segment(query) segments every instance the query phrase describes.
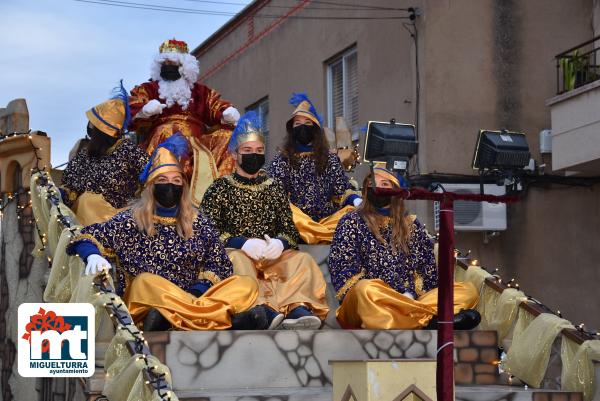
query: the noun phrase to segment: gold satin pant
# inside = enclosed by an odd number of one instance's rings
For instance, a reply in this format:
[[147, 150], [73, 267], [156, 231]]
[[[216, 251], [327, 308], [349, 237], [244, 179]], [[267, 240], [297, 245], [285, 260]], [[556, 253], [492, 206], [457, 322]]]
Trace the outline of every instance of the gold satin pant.
[[217, 330], [231, 328], [231, 315], [247, 310], [253, 306], [258, 295], [258, 288], [253, 279], [241, 276], [232, 276], [214, 285], [200, 297], [196, 297], [163, 277], [153, 274], [144, 272], [135, 277], [125, 293], [124, 300], [136, 324], [142, 322], [147, 313], [153, 308], [157, 309], [176, 329], [185, 330]]
[[83, 192], [77, 199], [74, 204], [72, 209], [81, 225], [85, 226], [110, 220], [113, 216], [124, 209], [117, 209], [107, 202], [104, 197], [100, 194], [89, 192]]
[[256, 305], [265, 304], [284, 314], [299, 306], [307, 306], [319, 319], [324, 320], [329, 310], [326, 298], [326, 284], [320, 269], [312, 257], [307, 253], [295, 250], [285, 250], [278, 259], [273, 260], [255, 261], [250, 258], [241, 250], [228, 248], [227, 252], [233, 264], [235, 275], [250, 277], [258, 288], [258, 297], [256, 301]]
[[[437, 288], [427, 292], [415, 300], [405, 296], [393, 289], [380, 279], [362, 279], [357, 282], [348, 292], [336, 312], [336, 316], [341, 326], [345, 328], [386, 329], [416, 329], [424, 327], [428, 324], [433, 315], [437, 315], [437, 302], [438, 292]], [[476, 289], [470, 282], [454, 282], [454, 315], [463, 309], [473, 309], [477, 304], [480, 298]]]
[[333, 214], [322, 219], [316, 222], [295, 205], [290, 203], [294, 222], [298, 230], [303, 241], [307, 244], [332, 243], [332, 241], [335, 230], [340, 219], [347, 213], [355, 209], [353, 206], [347, 206], [339, 210]]

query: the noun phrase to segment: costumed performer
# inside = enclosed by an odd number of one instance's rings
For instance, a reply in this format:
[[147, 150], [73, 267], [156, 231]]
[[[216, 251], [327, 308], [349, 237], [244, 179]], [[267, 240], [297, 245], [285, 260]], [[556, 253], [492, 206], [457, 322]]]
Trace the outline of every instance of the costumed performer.
[[190, 142], [190, 154], [183, 158], [184, 172], [191, 181], [192, 201], [198, 205], [206, 188], [214, 178], [231, 173], [233, 169], [233, 160], [226, 150], [232, 130], [224, 128], [221, 124], [233, 127], [239, 117], [239, 113], [229, 102], [222, 100], [219, 93], [198, 82], [200, 70], [198, 60], [188, 52], [188, 47], [185, 42], [172, 39], [162, 43], [151, 67], [151, 80], [135, 87], [131, 92], [130, 98], [132, 119], [131, 128], [142, 137], [141, 145], [150, 155], [161, 142], [176, 132], [181, 132]]
[[[437, 328], [437, 291], [438, 277], [432, 242], [422, 224], [412, 215], [407, 215], [403, 198], [374, 193], [372, 186], [372, 178], [370, 173], [363, 182], [363, 194], [366, 199], [360, 207], [344, 216], [340, 221], [334, 235], [329, 258], [329, 268], [333, 285], [341, 304], [336, 313], [340, 325], [345, 328], [389, 329]], [[477, 305], [479, 298], [478, 292], [472, 284], [456, 282], [454, 286], [454, 324], [456, 329], [471, 329], [481, 321], [478, 312], [472, 309]], [[375, 186], [385, 188], [400, 188], [400, 182], [394, 174], [385, 168], [374, 167]]]
[[286, 125], [287, 137], [285, 145], [276, 155], [267, 170], [270, 176], [281, 181], [292, 202], [293, 219], [303, 241], [308, 244], [325, 243], [331, 242], [335, 228], [341, 217], [361, 203], [360, 193], [352, 187], [337, 154], [329, 151], [321, 117], [308, 97], [302, 93], [294, 93], [289, 102], [296, 107]]
[[314, 259], [308, 253], [297, 251], [298, 232], [293, 222], [287, 193], [279, 182], [267, 176], [261, 169], [265, 160], [265, 139], [257, 113], [251, 111], [242, 116], [233, 132], [229, 148], [236, 160], [236, 173], [215, 180], [205, 194], [201, 208], [215, 223], [220, 232], [233, 264], [235, 274], [248, 276], [257, 282], [259, 289], [257, 304], [266, 310], [270, 329], [276, 328], [280, 323], [287, 329], [318, 329], [328, 312], [325, 294], [326, 284], [322, 274]]
[[127, 92], [121, 82], [120, 87], [116, 89], [115, 97], [90, 109], [85, 113], [88, 119], [87, 134], [90, 140], [86, 148], [82, 149], [68, 163], [63, 173], [61, 191], [63, 202], [75, 212], [81, 225], [86, 225], [107, 221], [128, 204], [133, 199], [138, 188], [138, 177], [150, 157], [134, 143], [124, 137], [130, 120], [130, 115]]
[[198, 212], [191, 203], [188, 183], [183, 175], [179, 159], [187, 150], [187, 142], [181, 134], [175, 134], [155, 149], [150, 161], [139, 177], [144, 187], [140, 199], [129, 208], [106, 222], [85, 227], [66, 249], [69, 254], [78, 254], [86, 263], [86, 274], [94, 274], [111, 266], [106, 258], [116, 260], [117, 292], [124, 295], [124, 300], [136, 324], [142, 322], [145, 330], [163, 330], [172, 327], [183, 330], [201, 330], [235, 328], [265, 328], [266, 318], [264, 311], [258, 308], [250, 310], [259, 294], [255, 281], [247, 277], [232, 275], [232, 265], [219, 238], [219, 234], [209, 219]]

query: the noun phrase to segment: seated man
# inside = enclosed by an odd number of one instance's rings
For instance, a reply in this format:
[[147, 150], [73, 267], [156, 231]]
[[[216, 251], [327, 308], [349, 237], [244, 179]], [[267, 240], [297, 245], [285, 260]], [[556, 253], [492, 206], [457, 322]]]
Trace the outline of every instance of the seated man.
[[62, 178], [62, 186], [63, 202], [74, 210], [82, 226], [105, 221], [111, 218], [133, 198], [138, 187], [137, 178], [148, 161], [148, 155], [133, 142], [122, 137], [129, 123], [129, 111], [127, 93], [121, 83], [120, 92], [118, 96], [87, 111], [88, 123], [87, 130], [90, 141], [86, 149], [80, 150], [74, 158], [69, 161]]
[[[375, 194], [371, 186], [371, 175], [363, 181], [363, 193], [365, 200], [358, 209], [349, 213], [341, 219], [335, 233], [329, 258], [329, 267], [333, 284], [341, 304], [336, 313], [340, 325], [345, 328], [394, 329], [435, 328], [437, 320], [437, 270], [433, 250], [433, 244], [420, 222], [406, 213], [404, 200], [400, 198]], [[476, 311], [469, 309], [475, 307], [479, 298], [477, 290], [471, 283], [454, 283], [454, 296], [455, 328], [460, 329], [471, 329], [479, 323], [480, 317]], [[376, 167], [374, 171], [376, 186], [386, 188], [400, 188], [399, 181], [394, 174], [383, 168]]]
[[259, 171], [264, 163], [264, 137], [256, 113], [248, 112], [239, 121], [233, 133], [230, 144], [230, 150], [236, 157], [236, 173], [218, 179], [208, 188], [200, 207], [215, 223], [221, 234], [221, 238], [228, 248], [228, 252], [233, 264], [235, 273], [252, 277], [259, 284], [258, 306], [262, 305], [267, 312], [270, 329], [276, 328], [284, 317], [283, 326], [289, 329], [318, 329], [328, 310], [325, 294], [326, 284], [319, 268], [309, 254], [297, 251], [298, 233], [294, 225], [288, 197], [280, 184]]
[[281, 181], [291, 201], [294, 221], [303, 241], [308, 244], [327, 243], [331, 242], [336, 225], [343, 215], [360, 204], [361, 200], [358, 192], [354, 191], [351, 185], [338, 156], [330, 152], [322, 125], [322, 120], [311, 102], [305, 94], [293, 94], [289, 102], [296, 107], [291, 118], [286, 122], [287, 139], [283, 149], [275, 157], [268, 168], [269, 175]]
[[161, 144], [140, 176], [140, 180], [144, 186], [140, 199], [130, 208], [117, 214], [110, 220], [85, 227], [69, 246], [67, 252], [71, 254], [77, 253], [87, 264], [85, 273], [94, 274], [99, 270], [108, 269], [110, 265], [106, 258], [116, 259], [118, 285], [117, 292], [124, 295], [124, 300], [136, 324], [142, 322], [145, 331], [166, 329], [172, 326], [184, 330], [201, 330], [235, 328], [266, 328], [266, 317], [262, 309], [240, 314], [252, 307], [258, 295], [257, 284], [251, 278], [232, 275], [232, 266], [211, 222], [192, 206], [189, 191], [189, 184], [184, 178], [179, 160], [180, 156], [187, 151], [187, 141], [178, 133]]

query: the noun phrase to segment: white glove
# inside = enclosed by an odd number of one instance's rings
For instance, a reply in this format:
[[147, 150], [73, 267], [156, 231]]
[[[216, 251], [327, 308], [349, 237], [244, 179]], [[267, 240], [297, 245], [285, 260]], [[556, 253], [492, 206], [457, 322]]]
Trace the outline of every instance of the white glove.
[[353, 200], [353, 203], [354, 207], [358, 207], [363, 201], [362, 198], [357, 198]]
[[413, 300], [415, 299], [415, 296], [410, 292], [408, 291], [401, 294]]
[[94, 275], [101, 271], [109, 270], [111, 266], [110, 262], [101, 256], [97, 254], [92, 254], [87, 257], [87, 263], [85, 271], [85, 275]]
[[249, 238], [244, 244], [241, 249], [247, 256], [254, 260], [258, 260], [264, 257], [265, 250], [267, 245], [265, 241], [261, 239], [255, 238]]
[[234, 125], [236, 124], [240, 117], [240, 114], [238, 110], [234, 107], [231, 106], [227, 108], [223, 111], [221, 122], [225, 124], [225, 123], [229, 124]]
[[266, 248], [263, 256], [267, 259], [273, 260], [279, 258], [284, 250], [284, 246], [282, 241], [278, 239], [272, 239], [267, 235], [265, 233], [266, 244]]
[[151, 100], [143, 106], [141, 111], [136, 115], [136, 118], [143, 118], [148, 117], [162, 113], [163, 109], [168, 105], [160, 103], [157, 99]]

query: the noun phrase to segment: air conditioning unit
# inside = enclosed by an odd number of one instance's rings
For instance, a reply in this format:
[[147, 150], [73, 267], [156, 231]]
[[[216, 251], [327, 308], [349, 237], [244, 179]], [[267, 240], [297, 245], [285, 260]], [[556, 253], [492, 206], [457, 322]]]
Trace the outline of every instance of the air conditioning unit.
[[[506, 204], [502, 203], [476, 202], [468, 201], [454, 201], [454, 227], [456, 231], [495, 231], [506, 230], [507, 226], [507, 221]], [[480, 184], [456, 184], [443, 184], [444, 189], [448, 192], [452, 192], [466, 194], [480, 194]], [[505, 187], [492, 184], [484, 184], [484, 193], [488, 195], [495, 195], [500, 196], [505, 195]], [[439, 202], [434, 202], [434, 214], [435, 230], [439, 232], [439, 211], [440, 207]]]

